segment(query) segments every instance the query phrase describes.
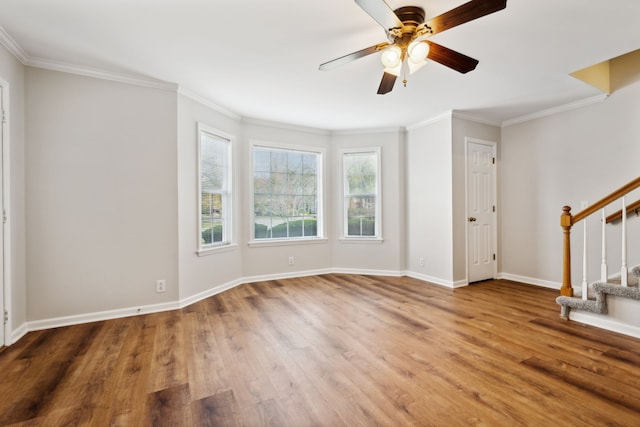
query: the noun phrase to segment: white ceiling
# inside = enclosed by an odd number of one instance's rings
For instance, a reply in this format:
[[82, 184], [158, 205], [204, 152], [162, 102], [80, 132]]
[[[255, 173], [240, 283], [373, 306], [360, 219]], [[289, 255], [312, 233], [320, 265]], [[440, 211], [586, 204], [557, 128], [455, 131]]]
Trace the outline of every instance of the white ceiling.
[[[434, 62], [410, 77], [406, 89], [399, 78], [392, 93], [382, 96], [376, 93], [383, 71], [377, 53], [332, 71], [318, 71], [318, 64], [386, 40], [385, 31], [352, 0], [0, 0], [0, 26], [8, 33], [1, 38], [6, 45], [14, 41], [23, 52], [26, 64], [55, 68], [61, 65], [92, 69], [170, 82], [242, 117], [334, 130], [395, 127], [412, 125], [454, 109], [491, 122], [498, 123], [597, 95], [597, 90], [569, 76], [571, 72], [640, 48], [640, 0], [508, 0], [506, 9], [433, 36], [433, 41], [480, 60], [477, 68], [465, 76]], [[465, 0], [386, 0], [393, 9], [411, 4], [425, 8], [428, 19], [466, 2]]]

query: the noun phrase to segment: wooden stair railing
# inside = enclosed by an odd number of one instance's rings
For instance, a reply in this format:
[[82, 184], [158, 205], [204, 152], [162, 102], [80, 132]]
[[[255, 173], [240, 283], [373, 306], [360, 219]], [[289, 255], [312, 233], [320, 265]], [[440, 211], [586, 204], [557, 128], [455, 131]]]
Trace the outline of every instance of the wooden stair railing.
[[[626, 207], [627, 214], [634, 212], [638, 216], [640, 216], [640, 200], [638, 200], [630, 204]], [[611, 214], [606, 217], [606, 224], [611, 223], [616, 221], [622, 218], [622, 209], [621, 209]]]
[[[570, 206], [563, 206], [560, 220], [560, 224], [563, 230], [563, 272], [562, 285], [559, 295], [573, 297], [573, 288], [571, 282], [571, 262], [570, 235], [572, 226], [613, 202], [621, 198], [630, 192], [640, 187], [640, 176], [601, 199], [597, 202], [592, 204], [576, 214], [572, 215]], [[625, 209], [625, 216], [627, 211], [633, 210], [629, 207]], [[621, 217], [623, 212], [620, 212]]]

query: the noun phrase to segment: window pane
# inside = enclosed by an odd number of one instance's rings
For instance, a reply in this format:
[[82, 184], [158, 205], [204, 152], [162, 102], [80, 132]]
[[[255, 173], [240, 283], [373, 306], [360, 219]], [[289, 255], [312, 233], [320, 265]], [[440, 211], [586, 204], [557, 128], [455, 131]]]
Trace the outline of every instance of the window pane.
[[378, 219], [378, 191], [379, 181], [378, 161], [379, 151], [356, 153], [343, 153], [344, 190], [344, 217], [345, 225], [344, 230], [346, 236], [360, 236], [375, 237], [379, 231], [376, 226]]
[[227, 218], [226, 206], [230, 198], [230, 141], [226, 139], [205, 131], [200, 131], [200, 210], [199, 214], [200, 218], [200, 248], [209, 245], [218, 244], [229, 241], [226, 224]]
[[[318, 236], [317, 213], [318, 180], [317, 169], [319, 154], [299, 151], [275, 149], [269, 149], [262, 147], [254, 147], [254, 239], [285, 238], [294, 238], [314, 236]], [[264, 169], [268, 163], [268, 170]]]
[[307, 174], [313, 175], [313, 176], [317, 175], [317, 155], [313, 154], [304, 154], [302, 159], [303, 167], [302, 173]]
[[347, 199], [348, 206], [347, 210], [348, 230], [348, 235], [353, 236], [375, 236], [375, 197], [351, 197]]
[[221, 140], [203, 132], [201, 143], [201, 186], [202, 190], [221, 190], [226, 188], [227, 167], [228, 151], [228, 144], [225, 140]]
[[345, 173], [347, 181], [347, 194], [373, 194], [376, 190], [376, 175], [377, 161], [375, 153], [357, 153], [355, 154], [349, 154], [345, 155]]
[[273, 172], [280, 172], [286, 174], [287, 170], [287, 153], [282, 151], [271, 151], [270, 154], [271, 158], [270, 165], [270, 170], [273, 174]]

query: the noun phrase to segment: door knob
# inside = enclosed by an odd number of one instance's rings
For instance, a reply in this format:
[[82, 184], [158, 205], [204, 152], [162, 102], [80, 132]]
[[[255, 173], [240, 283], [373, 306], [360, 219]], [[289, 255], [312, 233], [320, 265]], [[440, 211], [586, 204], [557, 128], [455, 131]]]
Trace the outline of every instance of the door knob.
[[469, 222], [475, 222], [477, 219], [474, 217], [469, 217]]

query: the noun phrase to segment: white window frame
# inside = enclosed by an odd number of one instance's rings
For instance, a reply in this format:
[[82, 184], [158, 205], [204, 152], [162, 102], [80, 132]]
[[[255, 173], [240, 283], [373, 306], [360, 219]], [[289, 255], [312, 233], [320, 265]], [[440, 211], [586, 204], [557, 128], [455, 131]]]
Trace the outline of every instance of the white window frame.
[[[377, 243], [383, 243], [382, 232], [382, 195], [381, 178], [382, 172], [381, 151], [381, 147], [364, 147], [362, 148], [353, 148], [340, 150], [341, 176], [342, 198], [341, 196], [342, 214], [342, 230], [340, 242]], [[372, 236], [352, 236], [348, 235], [348, 206], [346, 201], [348, 196], [347, 177], [345, 166], [345, 156], [355, 154], [375, 154], [376, 158], [376, 190], [375, 195], [376, 199], [375, 206], [375, 234]]]
[[[233, 212], [234, 202], [233, 183], [234, 169], [233, 160], [234, 140], [233, 136], [198, 121], [197, 126], [197, 234], [197, 239], [198, 245], [197, 254], [201, 256], [232, 249], [235, 245], [233, 239]], [[223, 221], [223, 237], [222, 241], [204, 245], [202, 241], [202, 187], [201, 183], [202, 165], [201, 147], [203, 134], [208, 134], [213, 137], [228, 141], [228, 163], [226, 180], [228, 184], [226, 191], [222, 191]]]
[[[325, 166], [326, 150], [323, 148], [285, 144], [263, 141], [251, 141], [249, 153], [250, 159], [249, 163], [250, 167], [250, 198], [249, 203], [250, 209], [250, 240], [248, 243], [250, 247], [257, 246], [275, 246], [297, 244], [305, 244], [326, 243], [328, 240], [325, 233], [325, 222], [326, 214], [324, 206], [325, 170]], [[269, 150], [292, 151], [315, 154], [318, 160], [317, 169], [317, 180], [318, 184], [317, 193], [317, 209], [316, 218], [317, 236], [310, 236], [279, 238], [255, 239], [255, 216], [254, 201], [255, 197], [254, 178], [254, 152], [256, 148], [261, 148]]]

